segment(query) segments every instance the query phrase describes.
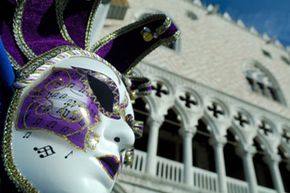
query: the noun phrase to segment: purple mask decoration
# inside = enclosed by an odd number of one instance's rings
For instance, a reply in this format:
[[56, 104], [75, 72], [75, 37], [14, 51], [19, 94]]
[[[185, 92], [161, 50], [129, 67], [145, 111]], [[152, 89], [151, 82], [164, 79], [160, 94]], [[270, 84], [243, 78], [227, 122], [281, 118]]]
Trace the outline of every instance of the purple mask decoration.
[[89, 84], [88, 76], [92, 77], [108, 88], [115, 97], [111, 103], [118, 104], [118, 92], [117, 87], [110, 78], [102, 74], [76, 69], [53, 69], [51, 74], [44, 80], [41, 83], [34, 87], [24, 99], [19, 115], [18, 122], [18, 129], [44, 129], [54, 133], [63, 137], [73, 144], [81, 149], [85, 149], [86, 140], [88, 137], [96, 135], [89, 129], [99, 123], [98, 115], [99, 111], [109, 115], [114, 118], [118, 118], [119, 116], [105, 110], [93, 93], [94, 93]]

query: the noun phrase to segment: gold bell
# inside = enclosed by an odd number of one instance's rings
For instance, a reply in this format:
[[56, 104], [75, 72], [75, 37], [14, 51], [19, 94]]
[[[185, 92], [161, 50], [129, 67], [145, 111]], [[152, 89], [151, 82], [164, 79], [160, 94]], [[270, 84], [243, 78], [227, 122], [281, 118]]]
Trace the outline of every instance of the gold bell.
[[144, 27], [141, 32], [141, 34], [143, 38], [143, 39], [145, 42], [149, 42], [154, 38], [153, 34], [149, 28], [148, 27]]
[[134, 149], [128, 149], [125, 154], [124, 164], [128, 166], [132, 167], [134, 159]]
[[116, 105], [114, 105], [113, 108], [113, 113], [116, 114], [120, 114], [120, 107]]

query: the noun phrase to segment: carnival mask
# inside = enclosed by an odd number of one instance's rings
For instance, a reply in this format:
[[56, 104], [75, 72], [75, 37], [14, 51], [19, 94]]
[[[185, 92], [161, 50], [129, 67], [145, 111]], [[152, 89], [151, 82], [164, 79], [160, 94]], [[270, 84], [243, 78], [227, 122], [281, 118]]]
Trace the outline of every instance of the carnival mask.
[[[135, 120], [131, 100], [149, 93], [151, 86], [148, 79], [141, 77], [133, 77], [129, 71], [148, 53], [162, 43], [175, 40], [178, 35], [177, 29], [165, 15], [157, 15], [128, 26], [106, 37], [96, 44], [89, 43], [90, 31], [91, 27], [86, 27], [85, 40], [74, 39], [75, 32], [68, 38], [69, 24], [63, 26], [68, 27], [56, 36], [55, 32], [52, 36], [35, 36], [33, 41], [24, 33], [20, 36], [17, 30], [13, 31], [17, 43], [6, 46], [15, 67], [27, 59], [29, 61], [16, 70], [18, 77], [14, 84], [15, 92], [8, 111], [4, 130], [3, 145], [3, 161], [7, 174], [17, 188], [24, 192], [32, 192], [53, 193], [57, 192], [72, 193], [109, 193], [112, 189], [117, 176], [124, 164], [130, 164], [133, 158], [133, 147], [135, 138], [142, 136], [143, 123]], [[43, 4], [43, 10], [36, 13], [44, 14], [49, 7], [46, 1], [27, 0], [31, 5]], [[89, 15], [79, 17], [90, 24], [94, 16], [95, 7]], [[2, 33], [4, 46], [10, 37], [8, 29], [7, 34]], [[25, 5], [25, 1], [19, 1], [16, 10], [24, 11], [20, 7]], [[26, 58], [22, 58], [16, 53], [20, 49]], [[85, 2], [90, 6], [96, 7], [97, 3]], [[43, 47], [38, 43], [47, 41], [47, 45]], [[28, 13], [35, 10], [28, 7]], [[79, 13], [75, 9], [73, 13]], [[66, 24], [66, 18], [62, 20]], [[85, 30], [79, 30], [80, 34]], [[126, 47], [126, 53], [122, 51]]]
[[55, 192], [59, 192], [64, 187], [66, 192], [96, 192], [96, 186], [99, 192], [105, 192], [111, 189], [124, 159], [125, 154], [132, 149], [135, 140], [133, 111], [128, 92], [120, 74], [108, 63], [98, 57], [83, 51], [76, 51], [63, 53], [49, 60], [26, 79], [16, 84], [24, 88], [21, 92], [17, 91], [13, 101], [13, 108], [17, 107], [13, 117], [11, 131], [12, 153], [15, 166], [20, 174], [25, 174], [25, 179], [20, 175], [15, 177], [22, 183], [30, 182], [34, 188], [41, 192]]

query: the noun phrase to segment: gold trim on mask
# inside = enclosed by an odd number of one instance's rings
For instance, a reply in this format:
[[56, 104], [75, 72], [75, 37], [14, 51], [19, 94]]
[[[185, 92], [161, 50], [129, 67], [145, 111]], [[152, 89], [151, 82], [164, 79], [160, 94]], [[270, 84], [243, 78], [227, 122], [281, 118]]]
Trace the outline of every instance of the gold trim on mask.
[[64, 39], [69, 42], [75, 45], [75, 43], [70, 36], [65, 25], [63, 17], [64, 11], [66, 6], [68, 2], [68, 0], [55, 0], [56, 4], [55, 11], [56, 9], [56, 17], [58, 26], [61, 34]]
[[21, 173], [16, 167], [14, 163], [14, 158], [12, 154], [12, 127], [14, 124], [13, 122], [15, 119], [16, 114], [15, 113], [17, 110], [20, 96], [22, 92], [22, 89], [18, 89], [17, 91], [16, 89], [14, 96], [13, 96], [11, 104], [8, 110], [4, 128], [3, 143], [3, 158], [4, 166], [10, 179], [16, 186], [16, 187], [20, 189], [26, 193], [39, 193], [39, 192]]
[[14, 38], [16, 42], [16, 43], [25, 56], [30, 60], [31, 60], [38, 56], [33, 52], [33, 51], [27, 44], [24, 39], [22, 31], [22, 18], [26, 1], [27, 0], [19, 0], [18, 2], [17, 0], [17, 5], [14, 16], [13, 21], [13, 28]]
[[85, 35], [85, 49], [89, 51], [90, 51], [90, 41], [89, 43], [90, 39], [91, 32], [93, 25], [93, 23], [97, 21], [94, 20], [97, 9], [100, 3], [100, 0], [98, 0], [94, 2], [92, 9], [90, 13], [90, 16], [89, 16], [87, 25]]

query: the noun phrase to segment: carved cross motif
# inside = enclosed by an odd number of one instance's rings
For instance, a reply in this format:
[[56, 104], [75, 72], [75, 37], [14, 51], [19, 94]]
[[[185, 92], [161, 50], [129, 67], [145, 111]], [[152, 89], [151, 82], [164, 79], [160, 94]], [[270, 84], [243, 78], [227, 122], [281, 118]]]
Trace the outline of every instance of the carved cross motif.
[[169, 94], [169, 92], [162, 83], [158, 82], [157, 81], [156, 87], [154, 84], [153, 86], [153, 90], [157, 91], [156, 92], [155, 95], [159, 97], [163, 96], [162, 95], [162, 94], [167, 95]]
[[290, 132], [286, 132], [288, 131], [285, 129], [283, 131], [283, 135], [282, 136], [284, 140], [285, 138], [286, 143], [289, 144], [290, 144]]
[[188, 108], [191, 108], [191, 105], [197, 105], [198, 104], [197, 101], [193, 100], [192, 99], [190, 94], [189, 93], [185, 93], [185, 96], [181, 96], [179, 97], [180, 99], [181, 100], [185, 102], [185, 106]]
[[264, 121], [262, 121], [260, 126], [259, 127], [260, 131], [261, 129], [263, 133], [267, 136], [268, 136], [268, 133], [273, 133], [271, 126]]
[[234, 116], [234, 119], [240, 123], [238, 124], [242, 127], [246, 126], [244, 125], [249, 125], [250, 122], [249, 121], [245, 115], [244, 115], [240, 112], [239, 111], [237, 116]]
[[213, 106], [208, 106], [208, 108], [207, 106], [208, 110], [212, 112], [214, 117], [217, 118], [220, 116], [218, 115], [223, 115], [225, 114], [223, 110], [220, 105], [216, 104], [218, 103], [213, 102], [212, 105]]

